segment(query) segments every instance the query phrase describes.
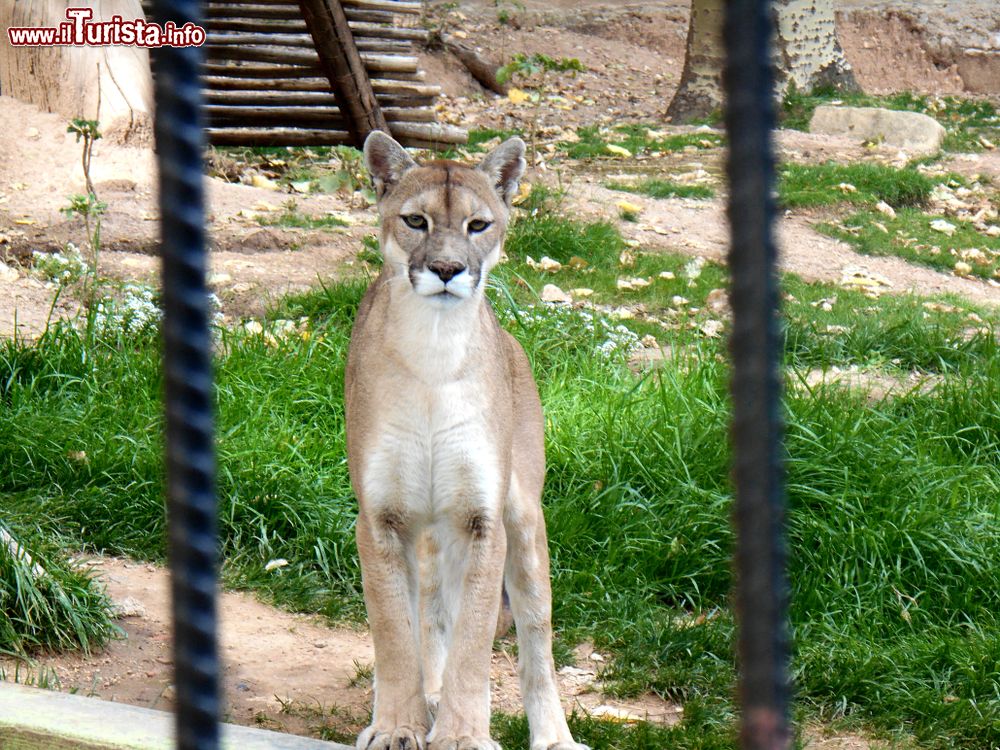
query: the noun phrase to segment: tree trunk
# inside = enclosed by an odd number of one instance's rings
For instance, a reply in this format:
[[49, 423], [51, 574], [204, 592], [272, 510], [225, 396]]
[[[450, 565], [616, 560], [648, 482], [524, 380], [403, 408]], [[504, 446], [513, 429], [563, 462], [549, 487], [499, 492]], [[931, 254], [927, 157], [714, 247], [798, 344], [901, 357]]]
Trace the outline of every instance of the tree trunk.
[[[782, 96], [793, 83], [797, 90], [809, 91], [820, 86], [848, 90], [859, 90], [836, 36], [833, 0], [773, 0], [774, 25], [776, 32], [773, 48], [776, 96]], [[722, 107], [721, 76], [724, 58], [722, 28], [725, 0], [692, 0], [685, 66], [679, 87], [666, 113], [676, 123], [708, 116]]]
[[[73, 0], [21, 0], [16, 3], [0, 2], [0, 93], [34, 104], [47, 111], [60, 113], [68, 118], [99, 119], [102, 136], [113, 141], [143, 144], [151, 142], [153, 105], [152, 82], [147, 50], [136, 46], [65, 47], [11, 47], [5, 31], [10, 27], [54, 27], [67, 21], [65, 9], [81, 5]], [[144, 17], [139, 0], [98, 0], [81, 6], [94, 8], [94, 21], [109, 20], [116, 15], [129, 20]]]

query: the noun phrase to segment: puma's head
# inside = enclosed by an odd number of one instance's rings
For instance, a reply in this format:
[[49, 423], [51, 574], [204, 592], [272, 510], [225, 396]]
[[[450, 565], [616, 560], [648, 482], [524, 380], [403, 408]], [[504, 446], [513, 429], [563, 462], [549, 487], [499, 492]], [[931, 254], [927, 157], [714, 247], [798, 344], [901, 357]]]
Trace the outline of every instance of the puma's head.
[[476, 168], [445, 160], [418, 165], [397, 142], [381, 131], [373, 131], [365, 142], [364, 153], [366, 164], [374, 180], [382, 224], [381, 245], [384, 260], [395, 276], [407, 279], [414, 292], [439, 307], [448, 307], [481, 292], [488, 273], [499, 259], [510, 206], [525, 166], [523, 140], [513, 137], [497, 147]]

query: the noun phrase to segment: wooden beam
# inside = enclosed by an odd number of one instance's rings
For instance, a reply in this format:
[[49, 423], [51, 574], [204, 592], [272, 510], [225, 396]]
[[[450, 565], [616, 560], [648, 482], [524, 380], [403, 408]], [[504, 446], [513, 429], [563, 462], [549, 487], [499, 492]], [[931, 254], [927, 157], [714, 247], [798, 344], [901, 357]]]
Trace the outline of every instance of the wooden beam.
[[216, 146], [315, 146], [352, 144], [351, 136], [346, 132], [329, 130], [284, 129], [267, 128], [208, 128], [206, 132], [210, 144]]
[[358, 51], [344, 11], [339, 0], [298, 0], [301, 10], [314, 41], [321, 67], [329, 80], [341, 108], [345, 114], [348, 130], [355, 146], [360, 148], [368, 134], [374, 130], [388, 131], [388, 124], [377, 101], [369, 79], [365, 63]]
[[[310, 73], [299, 67], [291, 68], [274, 67], [250, 69], [253, 75], [246, 75], [249, 66], [208, 65], [206, 69], [205, 86], [211, 96], [212, 92], [236, 91], [289, 92], [329, 92], [329, 82], [318, 73]], [[414, 82], [371, 79], [372, 87], [379, 101], [388, 96], [418, 100], [430, 100], [440, 95], [440, 86]]]
[[[346, 130], [346, 123], [338, 107], [275, 107], [267, 108], [208, 105], [206, 109], [209, 127], [281, 127]], [[434, 111], [426, 108], [386, 108], [383, 112], [391, 128], [393, 123], [434, 123]]]
[[[208, 76], [224, 76], [228, 78], [251, 79], [275, 79], [288, 80], [320, 77], [323, 75], [317, 60], [312, 66], [257, 65], [240, 65], [211, 63], [204, 65], [204, 73]], [[327, 82], [325, 90], [329, 91], [329, 86]]]
[[422, 2], [410, 2], [403, 0], [342, 0], [344, 5], [355, 7], [367, 10], [378, 10], [396, 13], [419, 15], [422, 11]]

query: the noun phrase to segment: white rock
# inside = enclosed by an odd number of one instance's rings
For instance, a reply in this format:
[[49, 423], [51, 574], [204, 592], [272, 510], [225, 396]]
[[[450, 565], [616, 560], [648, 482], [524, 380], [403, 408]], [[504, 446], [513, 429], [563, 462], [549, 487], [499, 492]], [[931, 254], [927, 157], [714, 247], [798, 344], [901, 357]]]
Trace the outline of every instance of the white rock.
[[884, 201], [879, 201], [876, 205], [876, 210], [890, 218], [895, 218], [896, 214], [895, 210], [889, 204]]
[[938, 151], [946, 134], [945, 128], [933, 118], [920, 113], [865, 107], [849, 107], [824, 105], [816, 108], [810, 123], [810, 133], [853, 136], [861, 140], [879, 139], [890, 145], [918, 153], [934, 153]]

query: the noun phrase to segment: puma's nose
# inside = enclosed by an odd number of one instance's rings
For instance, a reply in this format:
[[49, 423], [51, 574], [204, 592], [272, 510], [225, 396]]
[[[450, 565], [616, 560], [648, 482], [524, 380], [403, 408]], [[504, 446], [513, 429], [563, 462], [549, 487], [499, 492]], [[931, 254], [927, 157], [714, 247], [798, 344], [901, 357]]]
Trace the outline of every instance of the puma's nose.
[[435, 260], [427, 265], [428, 269], [437, 275], [442, 281], [446, 283], [454, 277], [466, 269], [466, 266], [456, 261]]

